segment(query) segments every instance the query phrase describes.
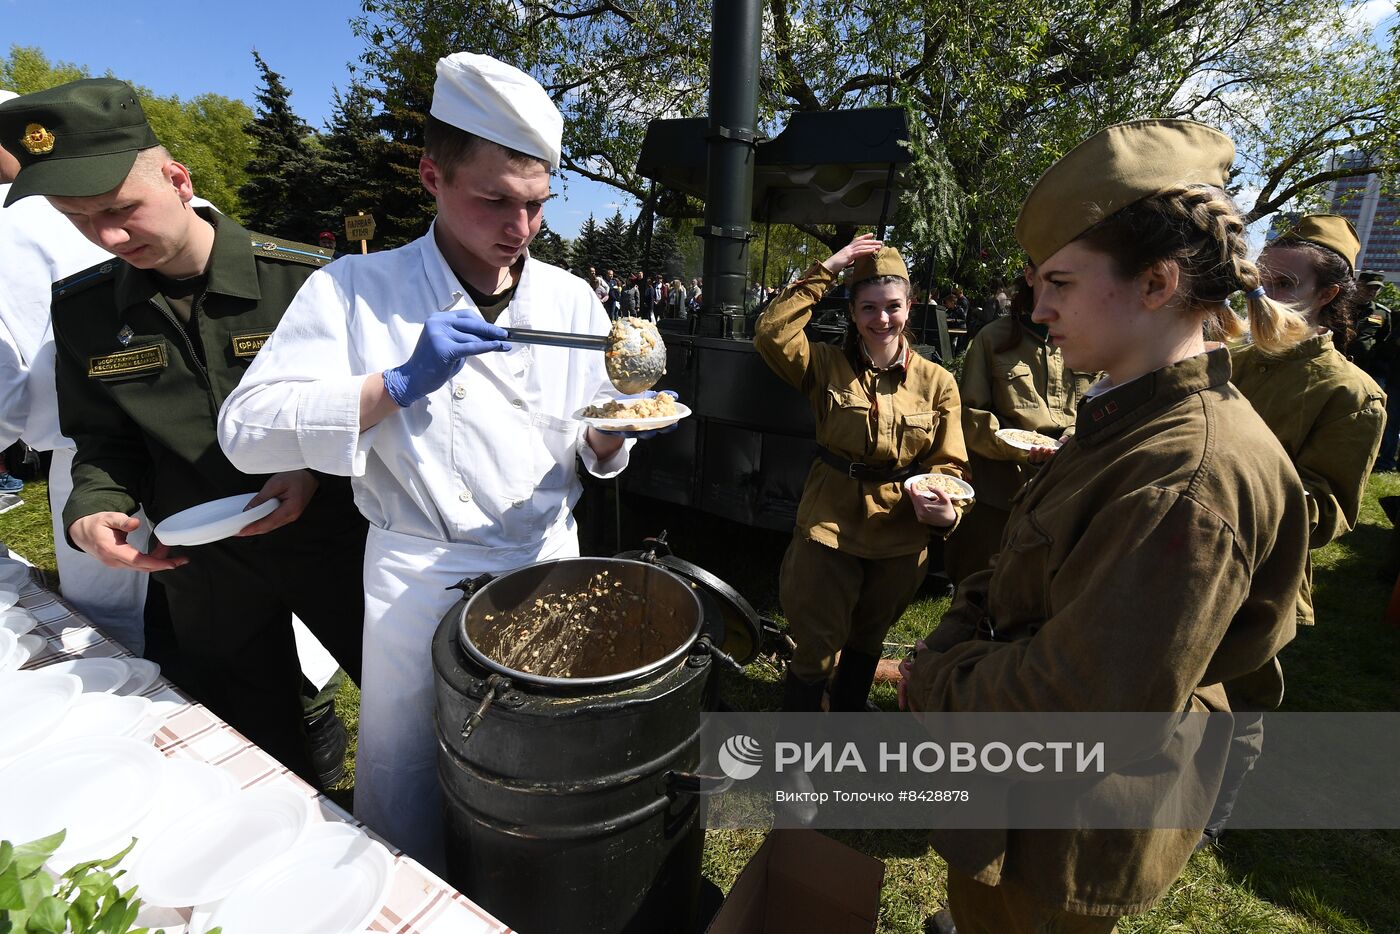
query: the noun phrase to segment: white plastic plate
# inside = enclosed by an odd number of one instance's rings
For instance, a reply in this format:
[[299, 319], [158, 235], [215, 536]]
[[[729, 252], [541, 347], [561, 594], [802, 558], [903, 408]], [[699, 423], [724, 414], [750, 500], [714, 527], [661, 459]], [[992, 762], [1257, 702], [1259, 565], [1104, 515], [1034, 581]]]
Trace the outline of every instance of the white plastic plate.
[[22, 636], [33, 630], [37, 624], [37, 620], [31, 612], [23, 607], [15, 606], [10, 608], [0, 609], [0, 628], [6, 629], [16, 636]]
[[30, 662], [36, 657], [43, 652], [46, 645], [44, 638], [32, 632], [18, 637], [18, 652], [22, 654], [17, 666], [22, 667]]
[[77, 860], [115, 855], [131, 841], [124, 835], [147, 813], [160, 794], [166, 759], [153, 747], [125, 737], [88, 737], [36, 749], [14, 760], [0, 772], [0, 825], [9, 839], [30, 841], [66, 828], [67, 836], [53, 863], [63, 866]]
[[239, 494], [189, 508], [167, 518], [155, 527], [154, 533], [161, 543], [172, 546], [189, 546], [205, 544], [231, 537], [248, 525], [272, 513], [279, 506], [279, 500], [273, 499], [244, 512], [248, 503], [257, 494]]
[[161, 907], [190, 907], [221, 899], [230, 893], [241, 881], [296, 844], [303, 834], [311, 818], [311, 801], [295, 789], [274, 787], [249, 790], [217, 801], [210, 806], [187, 814], [154, 837], [132, 865], [131, 872], [144, 900]]
[[394, 861], [386, 849], [353, 826], [327, 823], [310, 827], [301, 841], [291, 850], [249, 876], [212, 911], [208, 927], [220, 927], [224, 934], [264, 934], [273, 930], [283, 934], [327, 934], [363, 931], [388, 896]]
[[[37, 739], [45, 735], [58, 724], [81, 691], [81, 682], [76, 676], [56, 673], [20, 671], [12, 673], [0, 681], [0, 759], [16, 756], [33, 748]], [[13, 836], [4, 822], [0, 820], [0, 826], [6, 829], [6, 839], [30, 840], [35, 837]], [[0, 806], [9, 803], [0, 797]]]
[[93, 657], [60, 662], [45, 667], [42, 671], [75, 675], [81, 681], [83, 693], [113, 693], [131, 677], [131, 669], [125, 660], [114, 658]]
[[28, 657], [27, 653], [23, 653], [18, 644], [18, 637], [7, 629], [0, 628], [0, 674], [18, 669]]
[[130, 677], [113, 692], [123, 696], [139, 695], [148, 689], [158, 679], [160, 672], [160, 668], [158, 664], [147, 659], [139, 658], [128, 658], [122, 659], [130, 670]]
[[[44, 741], [44, 745], [54, 745], [68, 740], [97, 736], [123, 736], [140, 739], [136, 734], [149, 713], [150, 700], [138, 697], [118, 697], [104, 693], [82, 694], [69, 709], [64, 719]], [[150, 733], [144, 739], [149, 743]]]
[[207, 808], [222, 798], [235, 796], [239, 791], [238, 783], [231, 774], [216, 766], [196, 760], [171, 758], [167, 760], [165, 778], [159, 799], [131, 832], [138, 838], [137, 846], [123, 863], [124, 867], [134, 865], [144, 851], [164, 830], [197, 810]]
[[682, 403], [676, 403], [676, 415], [651, 418], [601, 418], [582, 415], [584, 409], [580, 409], [574, 416], [589, 425], [600, 430], [611, 431], [644, 431], [665, 428], [677, 423], [681, 419], [692, 414], [690, 409]]
[[1047, 447], [1051, 449], [1057, 449], [1062, 446], [1062, 442], [1045, 436], [1049, 440], [1048, 444], [1041, 445], [1033, 444], [1016, 437], [1016, 433], [1025, 430], [1021, 429], [1000, 429], [994, 434], [997, 438], [1012, 447], [1028, 451], [1038, 447]]
[[7, 610], [17, 605], [19, 597], [18, 586], [7, 584], [0, 584], [0, 610]]
[[0, 586], [7, 586], [18, 590], [30, 579], [30, 566], [22, 562], [11, 559], [0, 558]]
[[[949, 494], [949, 499], [953, 501], [964, 501], [973, 499], [975, 495], [974, 489], [971, 485], [959, 478], [944, 474], [937, 474], [957, 485], [959, 492]], [[925, 495], [923, 491], [917, 488], [918, 482], [936, 474], [920, 474], [909, 478], [904, 482], [904, 486], [907, 490], [916, 495]]]

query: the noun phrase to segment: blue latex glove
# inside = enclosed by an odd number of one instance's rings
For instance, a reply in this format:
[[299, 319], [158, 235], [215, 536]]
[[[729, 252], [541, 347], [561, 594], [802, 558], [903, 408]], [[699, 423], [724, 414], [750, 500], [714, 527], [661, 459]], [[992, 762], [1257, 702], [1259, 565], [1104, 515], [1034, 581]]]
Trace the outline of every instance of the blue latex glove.
[[[601, 434], [622, 436], [626, 438], [643, 439], [649, 438], [674, 431], [680, 425], [678, 421], [664, 428], [636, 431], [613, 431], [593, 428]], [[644, 399], [654, 398], [658, 393], [653, 390], [648, 390], [643, 393], [619, 396], [617, 401], [634, 401]], [[680, 396], [673, 390], [663, 390], [664, 393], [671, 396], [678, 401]]]
[[506, 331], [487, 322], [474, 313], [461, 310], [434, 314], [428, 320], [408, 361], [383, 373], [385, 389], [399, 406], [407, 407], [443, 385], [460, 371], [466, 357], [488, 352], [510, 350]]

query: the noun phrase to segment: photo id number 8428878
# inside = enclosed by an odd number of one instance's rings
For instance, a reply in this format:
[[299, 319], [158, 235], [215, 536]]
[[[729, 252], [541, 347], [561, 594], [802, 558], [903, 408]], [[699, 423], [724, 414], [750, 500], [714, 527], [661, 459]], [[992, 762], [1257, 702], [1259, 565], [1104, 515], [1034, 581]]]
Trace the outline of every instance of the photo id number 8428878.
[[970, 792], [965, 789], [919, 789], [900, 791], [898, 797], [901, 802], [937, 803], [965, 803], [970, 801]]

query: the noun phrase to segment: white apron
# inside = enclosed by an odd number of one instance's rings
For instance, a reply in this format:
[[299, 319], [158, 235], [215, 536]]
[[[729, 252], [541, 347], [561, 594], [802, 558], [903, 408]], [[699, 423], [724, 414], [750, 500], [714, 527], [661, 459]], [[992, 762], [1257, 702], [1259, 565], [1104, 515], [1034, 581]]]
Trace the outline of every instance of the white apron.
[[434, 676], [431, 657], [431, 638], [446, 612], [461, 596], [460, 591], [447, 589], [461, 580], [485, 573], [500, 574], [532, 562], [577, 556], [580, 550], [572, 521], [527, 550], [487, 549], [472, 545], [446, 543], [371, 527], [366, 544], [364, 579], [366, 593], [363, 666], [355, 779], [354, 811], [357, 818], [433, 871], [443, 871], [442, 797], [437, 776], [437, 742], [434, 729]]

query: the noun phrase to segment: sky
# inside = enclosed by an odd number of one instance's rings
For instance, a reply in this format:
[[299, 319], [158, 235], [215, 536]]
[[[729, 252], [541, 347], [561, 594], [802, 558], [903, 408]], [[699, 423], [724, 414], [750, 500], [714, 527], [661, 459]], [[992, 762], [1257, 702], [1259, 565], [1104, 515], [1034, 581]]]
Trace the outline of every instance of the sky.
[[[160, 95], [176, 95], [184, 99], [210, 92], [241, 99], [254, 107], [259, 76], [251, 54], [255, 48], [291, 89], [293, 110], [319, 130], [330, 115], [333, 88], [345, 88], [363, 45], [350, 28], [350, 20], [361, 13], [358, 0], [282, 0], [276, 3], [231, 3], [226, 0], [197, 0], [177, 7], [92, 0], [0, 0], [0, 43], [38, 47], [51, 60], [83, 65], [99, 76], [111, 71], [115, 76], [145, 86]], [[568, 238], [576, 236], [580, 225], [591, 212], [600, 222], [619, 208], [629, 220], [637, 211], [636, 201], [618, 190], [567, 174], [554, 187], [561, 195], [546, 206], [546, 220], [555, 231]], [[1357, 0], [1351, 8], [1354, 21], [1374, 28], [1379, 39], [1396, 14], [1393, 0]], [[1261, 245], [1268, 225], [1263, 220], [1250, 231], [1256, 248]]]
[[[0, 0], [0, 42], [6, 55], [12, 45], [38, 47], [50, 61], [86, 66], [95, 77], [107, 74], [147, 87], [158, 95], [188, 99], [203, 93], [215, 93], [256, 105], [255, 95], [260, 78], [251, 53], [255, 49], [290, 88], [292, 109], [319, 130], [330, 116], [333, 89], [348, 87], [351, 63], [356, 63], [363, 44], [351, 31], [350, 20], [361, 13], [358, 0], [282, 0], [272, 3], [231, 3], [224, 0], [205, 0], [175, 5], [125, 3], [109, 0]], [[591, 211], [600, 222], [620, 207], [627, 219], [636, 214], [636, 202], [616, 189], [567, 175], [554, 189], [563, 194], [546, 205], [546, 221], [560, 234], [571, 239]]]

